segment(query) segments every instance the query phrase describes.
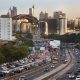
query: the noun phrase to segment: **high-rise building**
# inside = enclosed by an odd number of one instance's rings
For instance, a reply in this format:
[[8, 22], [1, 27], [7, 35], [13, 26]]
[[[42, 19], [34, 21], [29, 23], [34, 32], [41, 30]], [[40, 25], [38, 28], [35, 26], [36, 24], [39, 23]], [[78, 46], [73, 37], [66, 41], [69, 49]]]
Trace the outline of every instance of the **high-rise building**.
[[47, 24], [48, 22], [48, 34], [57, 34], [57, 20], [55, 19], [48, 19]]
[[48, 35], [48, 26], [47, 22], [43, 21], [40, 21], [39, 24], [40, 34], [44, 34]]
[[45, 20], [49, 19], [48, 18], [48, 13], [45, 12]]
[[43, 12], [40, 12], [39, 19], [41, 21], [46, 21], [48, 18], [48, 13], [44, 12], [46, 13]]
[[13, 9], [11, 11], [11, 16], [13, 17], [17, 15], [17, 8], [13, 6]]
[[11, 41], [13, 40], [12, 31], [12, 18], [11, 18], [7, 15], [2, 15], [0, 18], [0, 40], [3, 40], [6, 41], [4, 40]]
[[29, 15], [34, 16], [35, 16], [34, 13], [34, 9], [35, 9], [33, 4], [32, 8], [29, 8]]
[[17, 15], [17, 8], [13, 6], [12, 10], [10, 7], [8, 12], [7, 15], [9, 15], [11, 17], [13, 17]]
[[44, 12], [40, 12], [39, 19], [41, 21], [43, 21], [45, 17], [45, 16]]
[[58, 20], [57, 21], [57, 34], [62, 35], [64, 35], [67, 31], [67, 23], [66, 14], [61, 11], [57, 12], [54, 12], [54, 19]]
[[33, 16], [32, 15], [32, 8], [29, 8], [29, 15]]
[[67, 31], [67, 20], [65, 16], [66, 15], [59, 15], [59, 33], [60, 35], [64, 35]]

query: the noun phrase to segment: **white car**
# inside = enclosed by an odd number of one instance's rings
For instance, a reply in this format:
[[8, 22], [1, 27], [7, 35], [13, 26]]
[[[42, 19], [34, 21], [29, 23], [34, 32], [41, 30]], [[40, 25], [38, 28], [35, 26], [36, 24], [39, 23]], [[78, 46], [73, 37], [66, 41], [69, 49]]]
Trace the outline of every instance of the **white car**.
[[10, 70], [2, 70], [1, 72], [9, 74], [7, 73], [10, 73]]
[[56, 66], [52, 65], [51, 64], [51, 68], [54, 68]]
[[69, 74], [69, 78], [71, 79], [75, 78], [75, 75], [73, 74]]
[[80, 80], [80, 75], [78, 75], [75, 80]]
[[26, 80], [28, 79], [24, 76], [22, 76], [17, 80]]

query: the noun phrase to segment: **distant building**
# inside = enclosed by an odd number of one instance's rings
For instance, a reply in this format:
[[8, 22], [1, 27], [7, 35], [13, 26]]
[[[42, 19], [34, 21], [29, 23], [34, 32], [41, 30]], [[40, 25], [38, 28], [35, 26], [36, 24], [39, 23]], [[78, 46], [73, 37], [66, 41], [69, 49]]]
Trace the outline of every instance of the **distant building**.
[[35, 9], [33, 4], [32, 8], [29, 8], [29, 15], [31, 16], [35, 16], [34, 13], [34, 9]]
[[39, 19], [41, 21], [43, 21], [45, 17], [45, 16], [44, 12], [40, 12]]
[[11, 18], [7, 15], [2, 15], [0, 18], [0, 40], [8, 41], [12, 41], [14, 37], [15, 40], [15, 37], [12, 36], [12, 18]]
[[29, 8], [29, 15], [33, 16], [32, 15], [32, 8]]
[[8, 12], [7, 15], [9, 15], [11, 17], [13, 17], [17, 15], [17, 8], [13, 6], [12, 10], [10, 7]]
[[39, 24], [40, 34], [44, 34], [48, 35], [48, 26], [47, 22], [43, 21], [40, 21]]
[[49, 19], [48, 18], [48, 13], [45, 12], [45, 20]]
[[46, 21], [48, 18], [48, 13], [44, 12], [46, 13], [43, 12], [40, 12], [39, 19], [41, 21]]
[[48, 21], [48, 34], [57, 34], [57, 20], [55, 19], [48, 19], [47, 23]]
[[57, 34], [62, 35], [64, 35], [67, 31], [67, 23], [66, 14], [61, 11], [57, 12], [54, 12], [54, 19], [56, 19], [58, 24], [57, 27]]
[[11, 11], [11, 16], [13, 17], [17, 15], [17, 8], [13, 6], [13, 9]]

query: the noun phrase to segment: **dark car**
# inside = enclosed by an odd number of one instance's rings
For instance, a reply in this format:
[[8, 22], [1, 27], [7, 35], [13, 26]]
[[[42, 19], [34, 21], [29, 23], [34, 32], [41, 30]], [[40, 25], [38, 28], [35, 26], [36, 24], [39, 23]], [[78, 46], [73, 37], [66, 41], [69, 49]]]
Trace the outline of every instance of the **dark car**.
[[0, 72], [0, 77], [4, 77], [6, 74], [2, 72]]
[[46, 68], [45, 67], [44, 72], [48, 72], [49, 70], [50, 69]]

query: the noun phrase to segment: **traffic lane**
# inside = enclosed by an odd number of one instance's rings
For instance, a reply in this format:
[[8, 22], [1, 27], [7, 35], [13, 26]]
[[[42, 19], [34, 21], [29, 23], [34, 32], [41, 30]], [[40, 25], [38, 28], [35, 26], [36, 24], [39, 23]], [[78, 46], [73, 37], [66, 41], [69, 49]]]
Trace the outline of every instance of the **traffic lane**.
[[[70, 74], [74, 73], [77, 71], [80, 66], [80, 63], [77, 63], [77, 61], [78, 61], [80, 60], [79, 56], [80, 56], [80, 54], [78, 55], [76, 55], [74, 51], [73, 55], [74, 53], [75, 55], [76, 61], [77, 59], [76, 64], [72, 67], [74, 68], [70, 68], [72, 69], [68, 71], [66, 74], [59, 78], [56, 80], [75, 80], [75, 78], [73, 79], [69, 78], [69, 75]], [[69, 73], [68, 75], [67, 73]], [[77, 52], [78, 52], [78, 51], [77, 50]], [[76, 76], [75, 75], [75, 77], [76, 77]]]
[[48, 65], [49, 64], [51, 63], [46, 63], [48, 64], [44, 64], [40, 66], [38, 66], [32, 69], [28, 70], [26, 70], [18, 74], [17, 72], [16, 74], [12, 76], [4, 77], [5, 80], [9, 80], [13, 79], [16, 80], [14, 79], [21, 76], [22, 75], [26, 75], [24, 74], [28, 75], [32, 74], [31, 73], [36, 71]]
[[51, 71], [60, 65], [55, 65], [55, 67], [53, 68], [51, 68], [52, 65], [51, 65], [46, 68], [50, 71], [44, 71], [45, 69], [45, 67], [42, 71], [42, 72], [43, 73], [38, 72], [38, 74], [40, 73], [40, 75], [38, 75], [36, 74], [36, 77], [33, 78], [39, 77], [39, 76]]
[[[51, 65], [54, 65], [52, 64], [48, 65], [47, 67], [43, 68], [38, 71], [36, 71], [36, 72], [31, 74], [30, 76], [26, 76], [26, 77], [28, 80], [32, 80], [36, 78], [36, 77], [40, 77], [39, 76], [44, 74], [54, 69], [60, 65], [55, 65], [55, 68], [51, 68]], [[49, 69], [49, 71], [45, 72], [44, 69]]]

